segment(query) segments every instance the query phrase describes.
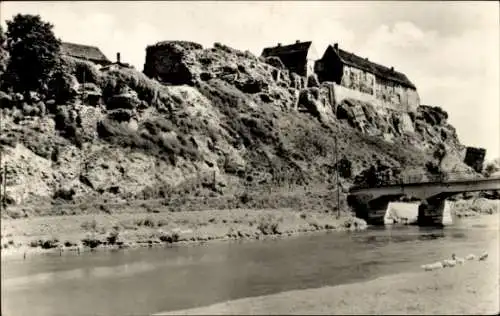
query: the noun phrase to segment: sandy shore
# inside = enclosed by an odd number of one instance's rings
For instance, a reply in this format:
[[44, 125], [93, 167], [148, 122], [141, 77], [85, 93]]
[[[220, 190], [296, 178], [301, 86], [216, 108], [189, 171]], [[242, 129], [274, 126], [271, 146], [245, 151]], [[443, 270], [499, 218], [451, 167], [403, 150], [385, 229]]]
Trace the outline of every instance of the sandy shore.
[[489, 258], [485, 261], [467, 261], [464, 265], [435, 271], [391, 275], [365, 282], [313, 289], [292, 291], [266, 296], [247, 298], [221, 303], [199, 308], [161, 313], [156, 315], [176, 315], [257, 314], [263, 315], [276, 314], [392, 314], [436, 314], [440, 315], [461, 314], [494, 315], [500, 311], [499, 302], [500, 293], [499, 288], [500, 279], [499, 270], [498, 250], [491, 249]]

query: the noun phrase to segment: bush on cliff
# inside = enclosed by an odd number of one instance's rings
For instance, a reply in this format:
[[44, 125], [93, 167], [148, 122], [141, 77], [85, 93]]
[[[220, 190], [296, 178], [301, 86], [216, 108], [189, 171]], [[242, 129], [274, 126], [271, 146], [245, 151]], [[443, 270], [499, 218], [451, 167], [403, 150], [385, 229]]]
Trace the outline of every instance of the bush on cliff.
[[95, 65], [91, 62], [68, 56], [61, 56], [62, 62], [68, 74], [74, 75], [79, 83], [92, 83], [98, 85], [102, 82], [102, 75]]
[[76, 94], [74, 89], [75, 79], [70, 73], [68, 69], [62, 64], [58, 64], [48, 83], [48, 97], [56, 101], [54, 105], [48, 107], [49, 112], [54, 113], [56, 109], [55, 104], [64, 104], [71, 100], [75, 98]]
[[174, 138], [165, 138], [156, 130], [151, 134], [147, 129], [143, 128], [136, 130], [131, 129], [122, 123], [107, 119], [98, 122], [97, 126], [97, 130], [99, 137], [111, 143], [126, 147], [143, 151], [166, 160], [175, 165], [178, 157], [182, 157], [189, 160], [196, 160], [200, 158], [200, 154], [191, 142], [186, 141], [186, 137], [181, 134]]
[[166, 112], [171, 111], [174, 102], [164, 86], [156, 81], [149, 78], [145, 75], [135, 70], [123, 68], [123, 69], [112, 70], [105, 73], [100, 84], [103, 94], [104, 100], [106, 104], [113, 96], [123, 93], [126, 88], [129, 88], [137, 93], [139, 99], [156, 108], [161, 112]]
[[372, 187], [376, 187], [376, 186], [392, 184], [396, 181], [400, 181], [400, 169], [391, 167], [391, 166], [381, 162], [379, 159], [375, 164], [366, 169], [355, 177], [354, 181], [356, 185]]

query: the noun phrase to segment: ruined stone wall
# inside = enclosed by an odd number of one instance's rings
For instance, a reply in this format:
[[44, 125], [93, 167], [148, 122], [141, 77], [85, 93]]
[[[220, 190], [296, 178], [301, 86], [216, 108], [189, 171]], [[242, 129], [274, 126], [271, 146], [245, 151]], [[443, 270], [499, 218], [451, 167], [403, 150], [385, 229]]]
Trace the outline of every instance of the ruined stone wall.
[[196, 43], [180, 41], [166, 41], [168, 42], [157, 43], [156, 45], [148, 46], [146, 50], [146, 59], [144, 67], [144, 74], [151, 78], [155, 78], [161, 82], [176, 84], [193, 84], [193, 78], [188, 66], [185, 62], [185, 56], [187, 51], [191, 50], [202, 49], [202, 46]]
[[341, 86], [356, 91], [352, 93], [345, 91], [339, 91], [340, 95], [349, 94], [353, 97], [355, 97], [362, 101], [372, 102], [378, 106], [391, 108], [395, 110], [410, 111], [415, 111], [420, 102], [418, 94], [415, 90], [407, 88], [393, 82], [380, 79], [371, 73], [350, 66], [344, 65]]
[[463, 162], [472, 168], [478, 173], [482, 171], [483, 167], [483, 165], [486, 153], [486, 150], [482, 148], [468, 147], [467, 146], [466, 151], [465, 157]]

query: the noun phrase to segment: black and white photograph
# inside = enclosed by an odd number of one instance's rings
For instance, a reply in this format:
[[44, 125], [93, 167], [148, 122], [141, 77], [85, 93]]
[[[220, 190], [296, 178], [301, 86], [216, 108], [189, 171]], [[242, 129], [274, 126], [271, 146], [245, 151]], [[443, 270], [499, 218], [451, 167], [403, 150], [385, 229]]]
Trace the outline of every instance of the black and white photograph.
[[500, 315], [500, 4], [496, 1], [228, 1], [39, 1], [0, 1], [0, 235], [1, 316], [314, 315]]

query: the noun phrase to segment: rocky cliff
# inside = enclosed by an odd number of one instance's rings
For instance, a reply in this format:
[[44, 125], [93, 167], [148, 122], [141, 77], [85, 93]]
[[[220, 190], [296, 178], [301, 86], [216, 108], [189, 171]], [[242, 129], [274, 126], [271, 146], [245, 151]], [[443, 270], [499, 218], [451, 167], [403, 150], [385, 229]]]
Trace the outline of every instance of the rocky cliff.
[[332, 106], [328, 84], [320, 85], [314, 80], [307, 80], [283, 68], [279, 60], [265, 59], [219, 44], [204, 49], [200, 44], [174, 41], [148, 46], [144, 74], [131, 69], [118, 67], [100, 71], [87, 62], [65, 57], [67, 73], [61, 79], [69, 98], [35, 94], [26, 101], [22, 95], [0, 92], [3, 119], [0, 140], [4, 161], [7, 166], [6, 197], [11, 206], [36, 204], [38, 208], [59, 201], [78, 203], [103, 200], [120, 202], [141, 199], [163, 199], [208, 197], [218, 199], [251, 194], [262, 197], [262, 192], [276, 191], [280, 188], [289, 193], [306, 187], [312, 192], [316, 188], [333, 189], [336, 138], [343, 189], [352, 184], [356, 177], [376, 162], [398, 170], [398, 174], [426, 176], [439, 171], [475, 172], [463, 163], [466, 148], [458, 141], [454, 128], [446, 122], [447, 114], [438, 107], [420, 106], [414, 114], [376, 109], [371, 104], [349, 99], [336, 106]]

